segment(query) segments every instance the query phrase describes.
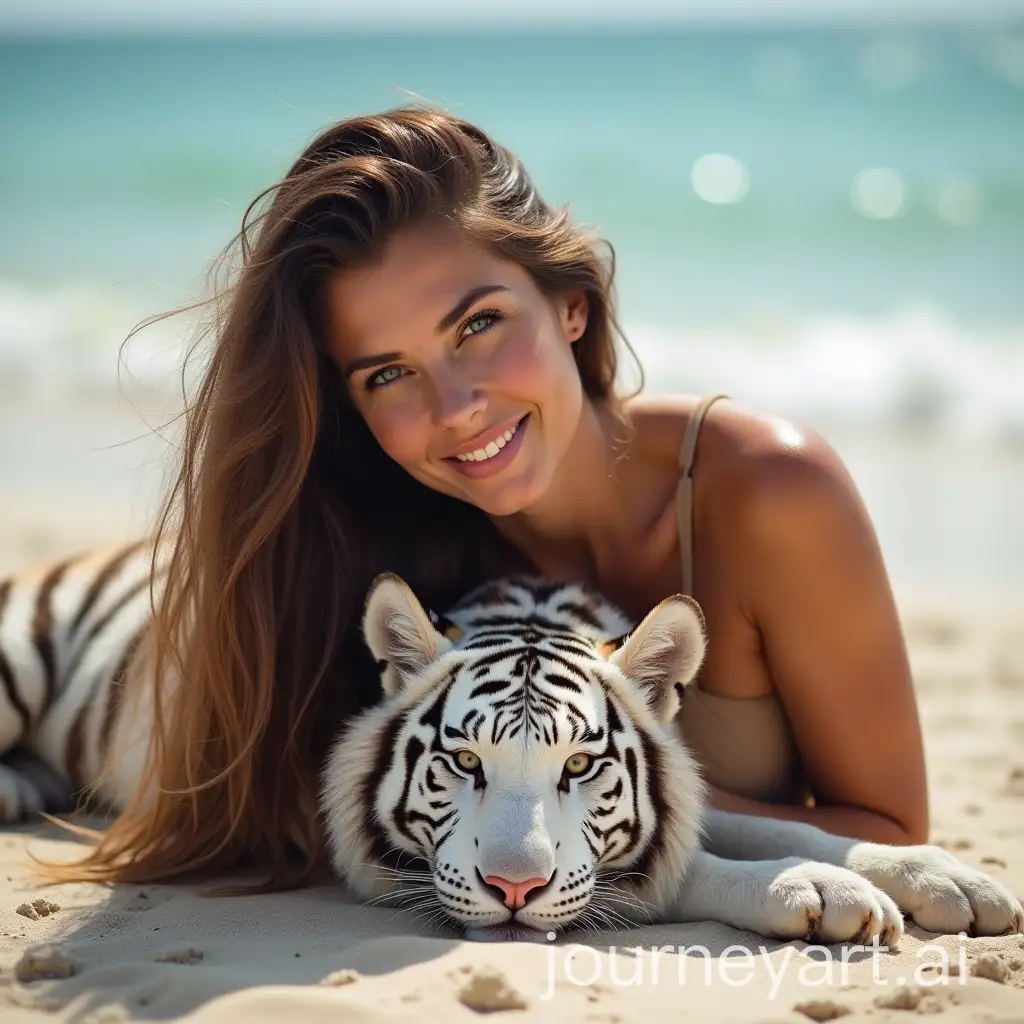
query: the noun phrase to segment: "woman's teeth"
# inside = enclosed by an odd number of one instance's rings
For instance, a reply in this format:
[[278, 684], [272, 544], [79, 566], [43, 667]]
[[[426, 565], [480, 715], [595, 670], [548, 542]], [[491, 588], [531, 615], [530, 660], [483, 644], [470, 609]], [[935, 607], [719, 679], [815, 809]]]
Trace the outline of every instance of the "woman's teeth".
[[468, 454], [460, 454], [455, 457], [460, 461], [483, 461], [492, 457], [497, 454], [514, 435], [518, 429], [518, 422], [513, 428], [506, 430], [504, 434], [492, 441], [484, 448], [478, 449]]

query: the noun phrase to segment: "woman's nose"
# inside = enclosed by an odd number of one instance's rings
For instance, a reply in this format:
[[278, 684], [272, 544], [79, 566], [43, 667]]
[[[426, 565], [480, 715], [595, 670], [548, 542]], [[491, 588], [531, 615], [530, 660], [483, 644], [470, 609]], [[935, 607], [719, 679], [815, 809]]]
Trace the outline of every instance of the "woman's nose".
[[433, 385], [434, 397], [434, 418], [437, 425], [447, 427], [468, 425], [479, 413], [484, 412], [487, 402], [484, 390], [460, 374], [445, 372], [434, 375]]

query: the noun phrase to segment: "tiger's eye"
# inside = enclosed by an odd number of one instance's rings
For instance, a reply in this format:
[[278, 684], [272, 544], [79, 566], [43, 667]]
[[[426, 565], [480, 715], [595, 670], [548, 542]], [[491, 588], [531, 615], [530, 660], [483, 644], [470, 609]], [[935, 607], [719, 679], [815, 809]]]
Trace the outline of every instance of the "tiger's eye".
[[480, 758], [474, 752], [464, 749], [456, 752], [456, 760], [460, 767], [467, 771], [474, 771], [480, 767]]
[[579, 775], [586, 771], [590, 765], [591, 759], [589, 755], [584, 753], [579, 753], [569, 757], [565, 763], [565, 770], [572, 775]]

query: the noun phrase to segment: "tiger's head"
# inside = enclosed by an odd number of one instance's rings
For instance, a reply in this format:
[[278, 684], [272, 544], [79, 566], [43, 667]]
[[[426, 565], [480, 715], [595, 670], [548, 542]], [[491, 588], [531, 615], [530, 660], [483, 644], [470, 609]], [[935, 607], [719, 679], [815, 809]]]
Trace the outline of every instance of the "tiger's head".
[[695, 601], [679, 596], [662, 601], [633, 629], [616, 609], [582, 586], [514, 577], [483, 586], [442, 617], [427, 613], [404, 581], [388, 574], [374, 581], [362, 620], [365, 640], [382, 669], [383, 701], [349, 723], [332, 748], [323, 775], [322, 806], [334, 869], [362, 899], [404, 899], [421, 909], [442, 910], [475, 938], [522, 938], [548, 931], [652, 916], [677, 890], [699, 838], [705, 786], [673, 723], [680, 702], [676, 686], [692, 680], [705, 654], [703, 619]]

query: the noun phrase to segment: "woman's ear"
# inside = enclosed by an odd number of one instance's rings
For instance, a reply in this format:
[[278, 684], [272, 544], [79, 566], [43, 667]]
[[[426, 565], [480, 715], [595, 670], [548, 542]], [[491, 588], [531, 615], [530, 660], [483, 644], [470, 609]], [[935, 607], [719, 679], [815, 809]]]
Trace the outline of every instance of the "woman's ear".
[[587, 325], [589, 313], [589, 299], [587, 293], [583, 291], [575, 291], [562, 294], [558, 306], [560, 320], [567, 339], [572, 344], [584, 334]]

